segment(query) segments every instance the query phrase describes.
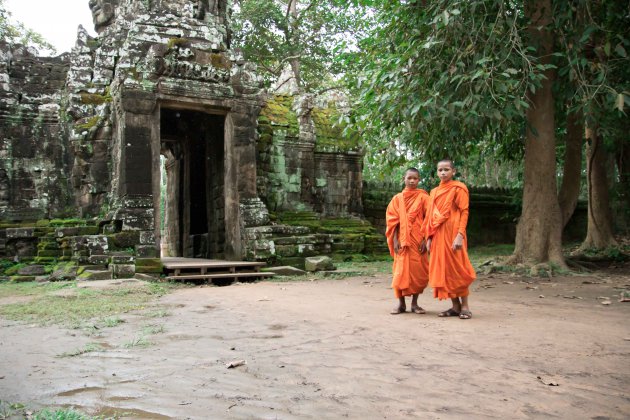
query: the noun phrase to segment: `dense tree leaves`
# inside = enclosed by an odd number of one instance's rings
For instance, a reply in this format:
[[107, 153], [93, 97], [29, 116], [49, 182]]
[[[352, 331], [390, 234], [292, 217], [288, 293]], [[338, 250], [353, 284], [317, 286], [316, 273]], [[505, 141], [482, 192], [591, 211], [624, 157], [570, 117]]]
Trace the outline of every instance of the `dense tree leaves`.
[[282, 72], [290, 65], [301, 91], [312, 92], [338, 84], [339, 74], [345, 72], [341, 61], [334, 60], [335, 56], [341, 52], [356, 49], [356, 40], [370, 25], [370, 15], [360, 15], [366, 9], [360, 5], [352, 6], [342, 1], [332, 0], [241, 0], [236, 2], [235, 12], [233, 16], [234, 36], [234, 45], [242, 49], [246, 58], [258, 65], [268, 85], [276, 81]]

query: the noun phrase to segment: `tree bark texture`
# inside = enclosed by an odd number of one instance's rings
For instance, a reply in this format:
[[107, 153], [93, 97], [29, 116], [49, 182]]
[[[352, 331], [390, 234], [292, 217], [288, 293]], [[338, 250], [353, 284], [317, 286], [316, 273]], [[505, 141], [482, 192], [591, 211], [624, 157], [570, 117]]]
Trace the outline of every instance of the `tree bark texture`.
[[565, 139], [565, 152], [562, 183], [559, 194], [559, 200], [562, 216], [562, 226], [565, 227], [573, 214], [577, 205], [581, 183], [583, 137], [584, 129], [583, 119], [581, 113], [569, 113], [567, 116], [567, 131]]
[[607, 176], [607, 171], [608, 167], [607, 163], [608, 157], [601, 136], [598, 135], [596, 127], [587, 127], [586, 131], [587, 145], [587, 169], [588, 191], [588, 223], [586, 238], [580, 248], [582, 250], [596, 248], [594, 249], [603, 249], [618, 245], [613, 235], [612, 213], [610, 208], [609, 187]]
[[[543, 84], [533, 92], [528, 91], [529, 108], [526, 115], [528, 125], [525, 142], [524, 182], [522, 212], [517, 227], [515, 249], [512, 260], [535, 264], [549, 262], [566, 267], [562, 251], [562, 220], [556, 183], [556, 166], [554, 100], [552, 90], [555, 74], [552, 70], [545, 70]], [[552, 21], [551, 0], [532, 0], [525, 2], [525, 13], [529, 21], [528, 32], [531, 44], [536, 50], [542, 64], [549, 64], [553, 48], [553, 39], [549, 28]]]

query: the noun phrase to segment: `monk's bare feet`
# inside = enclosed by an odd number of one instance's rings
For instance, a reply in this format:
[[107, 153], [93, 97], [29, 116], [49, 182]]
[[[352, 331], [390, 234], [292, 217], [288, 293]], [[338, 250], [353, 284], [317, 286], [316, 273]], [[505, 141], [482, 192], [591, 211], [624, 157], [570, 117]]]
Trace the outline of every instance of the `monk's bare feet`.
[[426, 314], [426, 311], [421, 307], [417, 305], [412, 305], [411, 309], [411, 313], [412, 312], [416, 314]]
[[404, 313], [406, 312], [406, 306], [402, 305], [400, 305], [396, 307], [389, 313], [393, 315]]

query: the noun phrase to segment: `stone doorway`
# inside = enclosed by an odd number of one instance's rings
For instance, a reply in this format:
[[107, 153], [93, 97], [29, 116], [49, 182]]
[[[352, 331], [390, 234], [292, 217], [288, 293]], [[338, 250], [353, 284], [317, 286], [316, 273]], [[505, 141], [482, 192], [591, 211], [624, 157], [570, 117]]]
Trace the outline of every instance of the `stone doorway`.
[[161, 195], [160, 200], [161, 216], [160, 220], [161, 256], [221, 259], [225, 258], [225, 168], [224, 157], [225, 116], [189, 110], [162, 108], [160, 112]]

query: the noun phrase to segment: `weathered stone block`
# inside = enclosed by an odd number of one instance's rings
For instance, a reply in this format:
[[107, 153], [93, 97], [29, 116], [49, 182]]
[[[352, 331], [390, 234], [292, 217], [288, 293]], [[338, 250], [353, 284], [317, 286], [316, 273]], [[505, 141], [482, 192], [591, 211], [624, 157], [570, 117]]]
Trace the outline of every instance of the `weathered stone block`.
[[135, 251], [138, 258], [153, 258], [157, 257], [158, 253], [156, 247], [153, 245], [138, 245], [135, 247]]
[[26, 282], [32, 282], [36, 281], [36, 276], [24, 276], [18, 275], [16, 276], [10, 276], [10, 278], [9, 278], [11, 282], [19, 283]]
[[59, 257], [63, 255], [63, 251], [60, 249], [56, 250], [40, 250], [37, 252], [37, 256], [40, 257], [50, 257], [54, 258]]
[[135, 266], [135, 271], [139, 273], [161, 273], [163, 270], [163, 266], [161, 260], [158, 258], [137, 258]]
[[306, 275], [307, 272], [298, 268], [291, 266], [275, 266], [273, 267], [266, 267], [261, 271], [271, 271], [277, 275], [284, 276], [299, 276]]
[[34, 237], [34, 228], [7, 228], [6, 231], [6, 238], [9, 239], [27, 238]]
[[43, 265], [36, 264], [34, 265], [29, 265], [18, 269], [18, 275], [29, 276], [37, 276], [46, 274], [45, 266]]
[[307, 257], [305, 260], [305, 270], [313, 272], [317, 271], [321, 271], [334, 270], [335, 268], [333, 261], [330, 257], [326, 256], [319, 256], [315, 257]]
[[108, 255], [100, 255], [96, 254], [98, 255], [90, 255], [88, 258], [88, 262], [91, 264], [97, 265], [101, 265], [105, 266], [109, 263], [109, 259], [110, 259]]
[[133, 264], [135, 260], [135, 256], [127, 254], [116, 254], [111, 256], [111, 263], [114, 264]]
[[155, 244], [155, 235], [153, 231], [141, 231], [140, 234], [139, 238], [140, 242], [140, 245], [150, 245]]
[[112, 273], [114, 278], [130, 278], [134, 277], [135, 273], [135, 264], [111, 264]]
[[94, 280], [107, 280], [112, 279], [112, 273], [107, 270], [87, 270], [87, 269], [81, 273], [77, 278], [79, 280], [91, 281]]

